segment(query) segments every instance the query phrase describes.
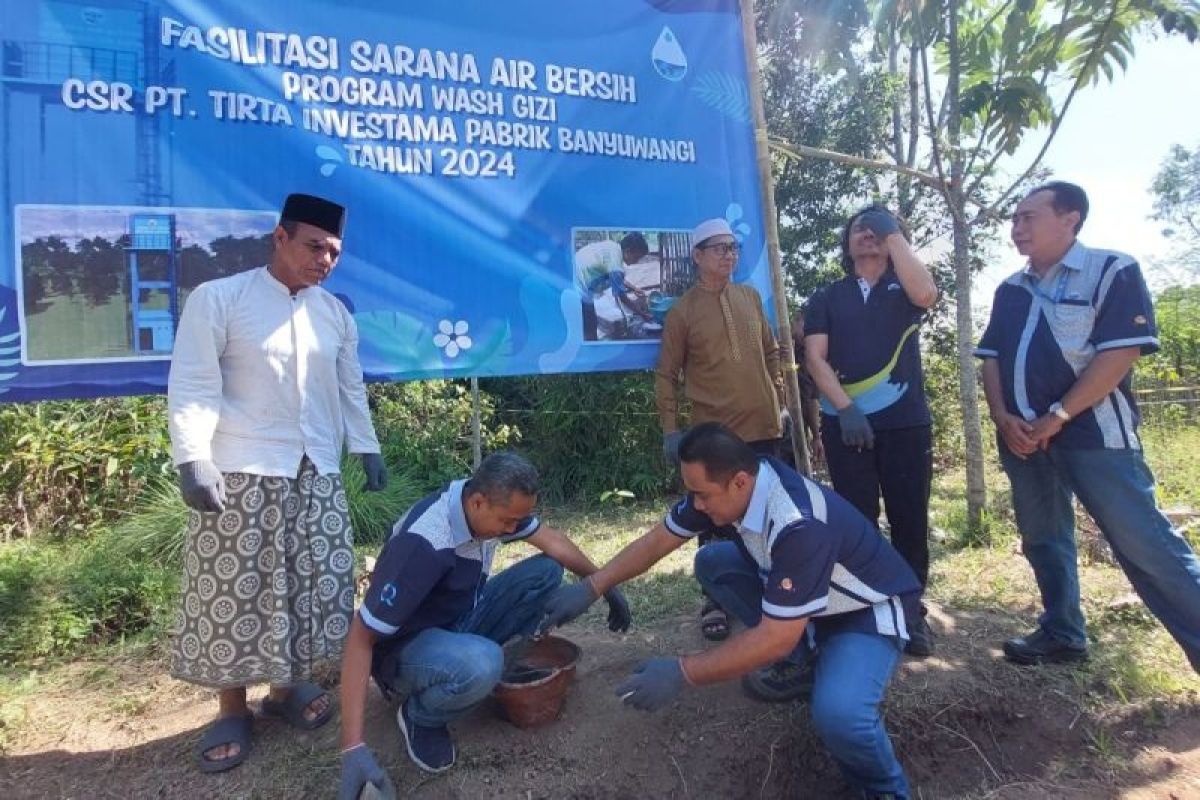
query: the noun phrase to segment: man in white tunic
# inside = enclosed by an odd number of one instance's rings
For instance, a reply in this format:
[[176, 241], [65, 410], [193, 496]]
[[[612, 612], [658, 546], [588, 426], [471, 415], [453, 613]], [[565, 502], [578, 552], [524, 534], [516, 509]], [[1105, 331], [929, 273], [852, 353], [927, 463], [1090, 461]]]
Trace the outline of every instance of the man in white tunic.
[[357, 327], [343, 303], [319, 286], [337, 265], [346, 209], [321, 198], [293, 193], [288, 197], [273, 237], [274, 249], [270, 265], [200, 285], [189, 297], [179, 322], [168, 385], [170, 432], [184, 500], [192, 510], [186, 536], [181, 610], [176, 625], [171, 668], [174, 677], [219, 690], [220, 712], [198, 746], [198, 764], [204, 772], [223, 771], [243, 762], [249, 748], [252, 717], [246, 702], [246, 686], [257, 683], [271, 684], [261, 710], [306, 730], [323, 725], [332, 715], [329, 695], [310, 681], [314, 664], [340, 656], [354, 602], [352, 536], [339, 469], [343, 448], [361, 456], [369, 490], [381, 490], [388, 479], [370, 417], [357, 349]]

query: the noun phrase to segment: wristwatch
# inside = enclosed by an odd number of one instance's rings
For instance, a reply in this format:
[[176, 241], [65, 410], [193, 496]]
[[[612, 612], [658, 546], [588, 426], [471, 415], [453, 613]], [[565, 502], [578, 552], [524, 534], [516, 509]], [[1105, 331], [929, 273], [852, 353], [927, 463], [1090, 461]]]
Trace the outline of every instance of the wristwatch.
[[1065, 410], [1060, 402], [1055, 402], [1050, 406], [1048, 410], [1063, 421], [1065, 422], [1071, 420], [1071, 415]]

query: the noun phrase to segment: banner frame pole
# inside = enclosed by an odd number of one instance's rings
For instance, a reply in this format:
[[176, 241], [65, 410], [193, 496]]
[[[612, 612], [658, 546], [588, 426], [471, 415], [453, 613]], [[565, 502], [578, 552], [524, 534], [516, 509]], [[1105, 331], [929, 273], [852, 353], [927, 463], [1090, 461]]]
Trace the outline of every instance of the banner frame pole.
[[777, 212], [774, 198], [769, 144], [757, 51], [754, 0], [739, 0], [739, 13], [741, 21], [749, 90], [753, 116], [756, 157], [759, 174], [760, 194], [767, 244], [776, 318], [776, 334], [785, 389], [786, 405], [792, 420], [792, 451], [798, 471], [811, 476], [812, 468], [806, 435], [805, 422], [801, 412], [798, 378], [791, 332], [791, 322], [782, 267]]

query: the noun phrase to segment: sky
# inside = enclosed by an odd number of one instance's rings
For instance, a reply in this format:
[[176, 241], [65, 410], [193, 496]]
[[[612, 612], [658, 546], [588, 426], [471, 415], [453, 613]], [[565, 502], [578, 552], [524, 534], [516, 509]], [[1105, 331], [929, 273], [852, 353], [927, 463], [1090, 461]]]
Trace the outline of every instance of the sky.
[[[1148, 282], [1154, 289], [1188, 278], [1170, 261], [1171, 243], [1161, 235], [1162, 224], [1150, 219], [1154, 200], [1150, 186], [1172, 144], [1193, 148], [1200, 145], [1200, 44], [1189, 44], [1183, 37], [1141, 38], [1126, 73], [1118, 73], [1111, 84], [1103, 83], [1079, 91], [1043, 161], [1055, 177], [1075, 182], [1088, 192], [1091, 211], [1079, 238], [1086, 244], [1123, 251], [1138, 258]], [[986, 269], [977, 284], [976, 299], [990, 307], [991, 294], [998, 282], [1024, 264], [1006, 236], [997, 251], [995, 264]], [[1031, 135], [1006, 166], [1016, 176], [1027, 166], [1045, 140], [1045, 130]]]

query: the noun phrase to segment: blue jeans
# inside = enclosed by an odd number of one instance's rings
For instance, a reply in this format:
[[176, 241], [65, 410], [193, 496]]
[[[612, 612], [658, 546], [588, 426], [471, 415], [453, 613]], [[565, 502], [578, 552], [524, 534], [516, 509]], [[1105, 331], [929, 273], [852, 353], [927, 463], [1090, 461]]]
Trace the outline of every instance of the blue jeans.
[[[841, 770], [846, 782], [858, 790], [873, 793], [892, 793], [898, 798], [910, 798], [908, 783], [896, 757], [879, 711], [885, 692], [900, 656], [901, 644], [888, 636], [852, 631], [840, 631], [823, 637], [816, 655], [811, 711], [815, 728]], [[756, 566], [745, 558], [734, 542], [720, 541], [702, 547], [695, 558], [695, 575], [709, 596], [751, 628], [761, 620], [762, 583]]]
[[540, 555], [523, 560], [487, 580], [475, 608], [452, 629], [432, 628], [422, 631], [401, 647], [395, 655], [383, 658], [378, 676], [389, 690], [408, 695], [408, 714], [415, 724], [431, 727], [444, 725], [464, 715], [488, 696], [500, 679], [503, 668], [503, 656], [500, 644], [516, 636], [531, 634], [539, 623], [546, 596], [562, 583], [563, 567], [548, 556]]
[[1200, 672], [1200, 563], [1189, 544], [1156, 507], [1153, 476], [1138, 449], [1070, 449], [1053, 446], [1021, 460], [1000, 445], [1001, 462], [1011, 482], [1016, 520], [1021, 533], [1024, 553], [1034, 572], [1045, 609], [1038, 622], [1045, 633], [1068, 644], [1083, 648], [1087, 641], [1078, 580], [1072, 496], [1077, 496], [1111, 546], [1115, 557], [1144, 603], [1178, 642], [1196, 670]]

